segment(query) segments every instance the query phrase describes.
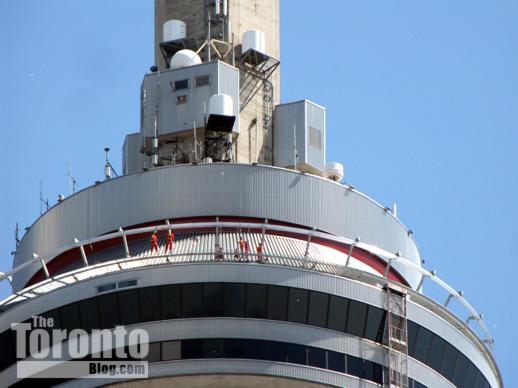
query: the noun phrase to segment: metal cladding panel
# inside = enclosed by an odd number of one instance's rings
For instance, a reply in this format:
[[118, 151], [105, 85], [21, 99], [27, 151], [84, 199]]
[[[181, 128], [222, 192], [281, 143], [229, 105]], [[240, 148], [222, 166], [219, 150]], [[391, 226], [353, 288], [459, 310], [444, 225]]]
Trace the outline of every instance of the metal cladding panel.
[[[210, 386], [216, 388], [226, 386], [241, 386], [245, 380], [245, 386], [249, 385], [259, 387], [272, 386], [297, 386], [303, 388], [308, 388], [305, 382], [318, 384], [310, 387], [327, 386], [358, 388], [381, 387], [376, 383], [349, 375], [318, 368], [286, 363], [258, 360], [236, 359], [194, 359], [154, 363], [149, 365], [149, 379], [160, 378], [166, 385], [183, 387], [208, 386], [205, 379], [200, 382], [205, 374], [210, 381]], [[127, 379], [113, 377], [105, 379], [101, 378], [74, 380], [60, 384], [59, 387], [89, 388], [127, 382]], [[225, 378], [230, 375], [234, 375], [239, 382], [231, 383]], [[274, 378], [267, 383], [261, 383], [261, 376], [267, 376]], [[176, 377], [182, 380], [175, 380], [176, 375], [185, 377]], [[175, 376], [170, 380], [165, 378], [170, 376]], [[215, 374], [217, 378], [210, 376]]]
[[296, 132], [296, 145], [298, 157], [298, 163], [302, 162], [306, 159], [305, 152], [306, 131], [305, 112], [305, 101], [301, 101], [292, 103], [276, 105], [274, 112], [274, 132], [273, 136], [274, 142], [274, 166], [284, 167], [294, 166], [294, 132]]
[[235, 68], [225, 63], [221, 62], [217, 62], [218, 66], [218, 82], [217, 86], [218, 88], [217, 93], [222, 94], [226, 94], [232, 97], [233, 103], [233, 108], [234, 114], [236, 118], [233, 129], [233, 132], [238, 133], [240, 132], [240, 120], [239, 109], [240, 105], [239, 86], [239, 71]]
[[[146, 75], [143, 82], [141, 94], [143, 97], [143, 126], [142, 131], [145, 137], [152, 137], [154, 133], [154, 122], [156, 113], [157, 95], [159, 89], [159, 110], [158, 135], [193, 130], [194, 120], [198, 128], [204, 126], [206, 113], [210, 97], [215, 94], [222, 93], [230, 95], [234, 101], [235, 113], [239, 104], [239, 72], [236, 68], [216, 62], [203, 64], [159, 73], [155, 73]], [[209, 76], [209, 84], [200, 86], [195, 85], [198, 76]], [[176, 81], [188, 81], [188, 88], [175, 89]], [[238, 131], [239, 127], [237, 121], [233, 130]], [[157, 88], [157, 79], [160, 75], [159, 86]]]
[[289, 167], [294, 166], [294, 133], [296, 133], [297, 152], [298, 156], [297, 164], [301, 166], [308, 166], [323, 172], [325, 165], [325, 109], [307, 100], [297, 102], [277, 105], [274, 112], [274, 165], [282, 167]]
[[[414, 242], [400, 222], [372, 200], [342, 185], [310, 175], [266, 166], [256, 166], [225, 163], [163, 167], [120, 177], [86, 189], [68, 198], [41, 217], [25, 235], [15, 256], [14, 267], [30, 259], [34, 251], [42, 257], [72, 242], [74, 237], [80, 240], [98, 236], [125, 227], [158, 220], [202, 216], [233, 216], [267, 218], [311, 227], [353, 239], [360, 235], [362, 242], [377, 246], [390, 252], [400, 251], [404, 257], [420, 265], [419, 254]], [[15, 276], [14, 283], [15, 290], [22, 287], [34, 271], [23, 271]], [[412, 284], [419, 282], [419, 275], [401, 271]]]
[[[326, 132], [325, 109], [308, 101], [305, 101], [306, 111], [306, 163], [311, 166], [321, 171], [324, 171], [326, 161], [325, 156]], [[315, 136], [314, 141], [311, 139]]]
[[123, 174], [128, 174], [139, 171], [144, 167], [145, 159], [144, 154], [140, 152], [142, 145], [143, 140], [140, 132], [132, 134], [126, 136], [123, 147]]

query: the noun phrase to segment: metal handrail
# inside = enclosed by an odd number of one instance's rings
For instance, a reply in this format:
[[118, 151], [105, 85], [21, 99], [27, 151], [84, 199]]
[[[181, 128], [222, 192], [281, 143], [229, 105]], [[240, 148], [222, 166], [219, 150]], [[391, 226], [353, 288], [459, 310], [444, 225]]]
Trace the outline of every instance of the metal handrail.
[[[494, 341], [481, 315], [474, 308], [464, 297], [462, 292], [459, 292], [437, 276], [435, 270], [429, 271], [414, 263], [402, 257], [400, 253], [392, 253], [375, 246], [361, 242], [359, 237], [354, 240], [309, 229], [304, 229], [285, 226], [268, 224], [266, 219], [264, 223], [211, 222], [157, 225], [127, 230], [120, 228], [116, 232], [80, 241], [75, 238], [73, 244], [63, 247], [50, 254], [40, 257], [33, 252], [33, 258], [6, 273], [0, 273], [0, 282], [6, 280], [12, 283], [12, 276], [26, 268], [39, 263], [47, 279], [15, 293], [6, 299], [0, 302], [0, 306], [5, 305], [24, 294], [40, 294], [33, 291], [48, 282], [56, 281], [65, 284], [61, 279], [79, 274], [88, 270], [133, 261], [164, 257], [187, 256], [214, 256], [220, 252], [185, 253], [142, 257], [130, 257], [127, 247], [127, 236], [150, 233], [156, 231], [217, 228], [232, 229], [253, 229], [267, 231], [289, 232], [298, 235], [307, 236], [307, 245], [311, 245], [311, 238], [315, 237], [351, 246], [346, 264], [342, 266], [335, 263], [320, 262], [309, 259], [306, 254], [305, 258], [260, 254], [264, 257], [294, 260], [313, 265], [326, 265], [342, 268], [342, 274], [348, 267], [353, 248], [357, 247], [368, 251], [379, 257], [387, 263], [383, 277], [387, 280], [390, 269], [396, 262], [419, 273], [421, 277], [417, 290], [422, 289], [425, 280], [429, 279], [438, 285], [448, 293], [448, 299], [441, 305], [447, 309], [451, 299], [457, 299], [470, 315], [464, 322], [468, 327], [472, 321], [477, 323], [485, 337], [480, 339], [492, 354]], [[89, 264], [83, 246], [116, 238], [121, 238], [125, 247], [126, 258], [115, 260], [94, 265]], [[84, 264], [83, 268], [52, 277], [47, 270], [46, 263], [60, 254], [79, 247]], [[222, 252], [226, 255], [233, 255], [235, 252]], [[258, 254], [248, 253], [253, 258]], [[448, 309], [455, 317], [456, 315], [452, 310]]]

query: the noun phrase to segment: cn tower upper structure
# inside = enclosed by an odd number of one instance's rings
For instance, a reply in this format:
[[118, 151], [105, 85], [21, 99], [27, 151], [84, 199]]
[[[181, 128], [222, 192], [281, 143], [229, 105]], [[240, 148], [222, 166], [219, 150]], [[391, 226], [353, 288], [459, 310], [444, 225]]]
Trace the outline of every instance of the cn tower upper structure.
[[[155, 64], [144, 76], [140, 91], [141, 110], [139, 131], [127, 135], [123, 147], [123, 175], [115, 177], [108, 159], [104, 180], [61, 200], [33, 223], [17, 247], [12, 270], [0, 278], [11, 283], [14, 293], [0, 304], [0, 386], [120, 387], [424, 387], [499, 388], [504, 386], [492, 352], [493, 341], [480, 315], [458, 291], [424, 268], [412, 232], [399, 221], [396, 210], [385, 207], [343, 182], [343, 165], [326, 160], [326, 108], [308, 100], [280, 103], [280, 77], [279, 0], [155, 0]], [[119, 325], [149, 333], [148, 374], [146, 379], [108, 376], [101, 378], [23, 378], [17, 372], [17, 364], [24, 360], [10, 324], [30, 321], [33, 315], [52, 319], [54, 329], [113, 330]], [[440, 301], [426, 296], [426, 285], [436, 283], [445, 293]], [[454, 301], [465, 309], [459, 316], [447, 308]], [[93, 352], [82, 359], [95, 359]]]

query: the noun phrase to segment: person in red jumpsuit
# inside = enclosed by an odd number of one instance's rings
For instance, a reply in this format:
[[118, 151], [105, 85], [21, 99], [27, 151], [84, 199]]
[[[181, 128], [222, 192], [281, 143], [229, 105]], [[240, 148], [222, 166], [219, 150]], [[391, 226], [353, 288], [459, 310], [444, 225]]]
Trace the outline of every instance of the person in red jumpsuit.
[[154, 231], [151, 237], [151, 243], [150, 241], [151, 249], [151, 253], [156, 252], [158, 253], [159, 248], [158, 243], [158, 236], [156, 231]]
[[166, 242], [165, 253], [172, 252], [172, 249], [175, 238], [174, 233], [169, 229], [166, 236]]
[[257, 261], [260, 263], [264, 263], [263, 256], [263, 246], [262, 242], [260, 242], [257, 247]]

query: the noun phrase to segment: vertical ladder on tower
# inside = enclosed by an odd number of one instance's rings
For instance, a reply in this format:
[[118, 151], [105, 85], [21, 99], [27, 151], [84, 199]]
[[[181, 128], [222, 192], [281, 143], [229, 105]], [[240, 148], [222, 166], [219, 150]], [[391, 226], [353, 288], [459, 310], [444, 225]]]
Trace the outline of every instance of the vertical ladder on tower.
[[388, 356], [388, 376], [384, 379], [386, 387], [393, 388], [409, 388], [408, 375], [408, 335], [407, 312], [407, 295], [404, 289], [388, 283], [386, 287], [387, 305], [387, 313], [386, 317]]

